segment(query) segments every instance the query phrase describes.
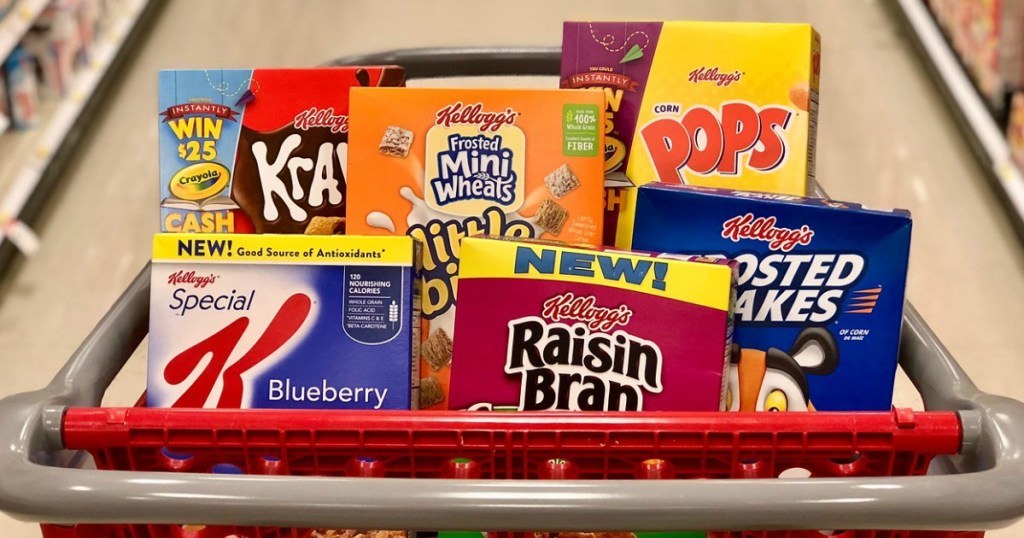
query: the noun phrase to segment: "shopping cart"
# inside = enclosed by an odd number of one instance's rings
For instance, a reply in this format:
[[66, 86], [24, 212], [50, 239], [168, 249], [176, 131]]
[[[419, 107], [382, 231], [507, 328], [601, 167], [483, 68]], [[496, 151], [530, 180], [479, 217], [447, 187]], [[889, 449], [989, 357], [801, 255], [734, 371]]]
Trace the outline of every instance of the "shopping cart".
[[[894, 410], [890, 413], [663, 413], [597, 414], [178, 410], [99, 407], [103, 393], [147, 333], [150, 272], [143, 270], [46, 389], [0, 399], [0, 509], [22, 520], [42, 522], [46, 538], [283, 538], [306, 538], [312, 528], [412, 529], [503, 531], [642, 531], [711, 530], [728, 537], [823, 536], [821, 529], [850, 529], [824, 534], [849, 538], [981, 536], [980, 532], [953, 533], [939, 529], [990, 529], [1005, 526], [1024, 515], [1024, 403], [979, 391], [910, 304], [906, 304], [899, 362], [921, 394], [927, 411]], [[406, 66], [410, 77], [557, 74], [558, 49], [435, 49], [395, 52], [344, 59], [338, 64], [395, 63]], [[805, 478], [775, 478], [795, 470]], [[874, 531], [866, 529], [917, 529], [913, 531]]]

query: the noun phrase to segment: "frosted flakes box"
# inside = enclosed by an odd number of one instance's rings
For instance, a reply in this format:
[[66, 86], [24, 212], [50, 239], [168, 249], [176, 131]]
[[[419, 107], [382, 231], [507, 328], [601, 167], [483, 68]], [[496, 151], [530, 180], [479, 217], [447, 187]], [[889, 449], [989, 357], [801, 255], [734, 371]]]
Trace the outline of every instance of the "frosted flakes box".
[[736, 323], [727, 399], [731, 410], [803, 411], [807, 410], [854, 411], [888, 410], [891, 406], [900, 335], [912, 224], [909, 212], [871, 210], [852, 203], [775, 194], [651, 184], [639, 188], [633, 246], [673, 253], [729, 257], [738, 263], [738, 296], [734, 310]]
[[418, 248], [413, 238], [287, 235], [159, 234], [154, 239], [151, 291], [147, 400], [150, 407], [226, 408], [415, 409], [419, 342], [418, 296], [415, 272]]
[[351, 92], [351, 137], [347, 217], [348, 231], [361, 234], [409, 234], [424, 244], [423, 290], [424, 350], [421, 366], [421, 408], [446, 409], [456, 306], [461, 237], [478, 234], [547, 239], [590, 244], [600, 243], [602, 227], [603, 137], [600, 119], [604, 104], [602, 92], [589, 90], [356, 88]]
[[160, 226], [163, 232], [264, 233], [343, 232], [346, 200], [349, 88], [356, 86], [403, 86], [405, 70], [392, 66], [301, 69], [164, 70], [159, 73]]
[[451, 388], [451, 408], [480, 409], [600, 411], [717, 411], [724, 407], [724, 373], [730, 348], [734, 272], [732, 262], [723, 260], [660, 258], [644, 253], [574, 247], [546, 242], [515, 241], [503, 238], [470, 237], [463, 240]]
[[[568, 22], [564, 23], [560, 85], [565, 88], [597, 88], [605, 92], [605, 171], [620, 184], [643, 185], [652, 181], [804, 195], [814, 177], [814, 152], [818, 102], [820, 38], [809, 24], [787, 24], [702, 22]], [[628, 187], [608, 188], [605, 243], [628, 248], [636, 199], [636, 189]]]

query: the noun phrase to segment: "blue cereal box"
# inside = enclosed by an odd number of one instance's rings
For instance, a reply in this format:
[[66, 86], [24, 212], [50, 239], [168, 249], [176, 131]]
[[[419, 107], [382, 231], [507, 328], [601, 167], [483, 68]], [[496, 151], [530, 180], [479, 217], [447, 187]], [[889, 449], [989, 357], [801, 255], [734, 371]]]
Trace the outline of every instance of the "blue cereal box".
[[418, 250], [415, 240], [405, 236], [386, 237], [275, 235], [158, 234], [154, 239], [150, 313], [148, 401], [149, 407], [230, 408], [406, 409], [415, 408], [419, 358], [419, 319], [416, 265]]
[[679, 254], [729, 257], [738, 261], [738, 295], [734, 312], [736, 324], [727, 396], [728, 409], [745, 411], [860, 410], [889, 410], [891, 403], [899, 341], [912, 225], [908, 211], [872, 211], [857, 204], [785, 195], [653, 184], [639, 188], [633, 240], [633, 248]]

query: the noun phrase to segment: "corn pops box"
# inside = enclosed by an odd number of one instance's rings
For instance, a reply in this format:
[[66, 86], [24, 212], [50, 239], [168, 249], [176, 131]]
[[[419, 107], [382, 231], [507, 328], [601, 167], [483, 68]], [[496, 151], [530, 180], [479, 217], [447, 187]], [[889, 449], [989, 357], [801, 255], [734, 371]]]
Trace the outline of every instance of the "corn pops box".
[[419, 245], [409, 237], [377, 237], [288, 235], [158, 234], [154, 240], [149, 339], [148, 406], [155, 407], [370, 409], [408, 409], [415, 408], [419, 343], [417, 258]]
[[423, 295], [424, 340], [422, 361], [421, 408], [446, 408], [450, 376], [461, 237], [483, 234], [595, 244], [600, 241], [602, 228], [603, 136], [600, 119], [604, 104], [602, 92], [589, 90], [520, 90], [355, 88], [351, 93], [351, 126], [347, 221], [348, 231], [359, 234], [409, 234], [424, 244]]
[[901, 327], [912, 223], [907, 211], [876, 211], [851, 203], [775, 194], [653, 184], [640, 187], [633, 243], [636, 247], [674, 253], [729, 257], [738, 263], [738, 296], [734, 310], [736, 322], [727, 400], [732, 411], [803, 411], [807, 410], [852, 411], [888, 410], [891, 406]]
[[[809, 24], [787, 24], [693, 22], [568, 22], [564, 24], [561, 76], [562, 88], [597, 88], [606, 92], [605, 131], [605, 171], [611, 178], [626, 176], [629, 184], [642, 185], [653, 181], [804, 195], [814, 177], [814, 146], [818, 100], [820, 37]], [[608, 189], [605, 243], [628, 248], [636, 199], [636, 189], [620, 187]]]
[[469, 237], [463, 240], [460, 273], [460, 303], [456, 319], [450, 406], [459, 409], [630, 411], [644, 410], [715, 411], [724, 407], [723, 377], [730, 348], [734, 269], [731, 260], [658, 258], [643, 253], [572, 247], [546, 242], [524, 242], [503, 238]]
[[395, 86], [404, 84], [404, 70], [395, 66], [298, 69], [166, 70], [159, 73], [160, 218], [162, 232], [245, 233], [336, 233], [344, 230], [348, 144], [348, 88], [355, 86]]

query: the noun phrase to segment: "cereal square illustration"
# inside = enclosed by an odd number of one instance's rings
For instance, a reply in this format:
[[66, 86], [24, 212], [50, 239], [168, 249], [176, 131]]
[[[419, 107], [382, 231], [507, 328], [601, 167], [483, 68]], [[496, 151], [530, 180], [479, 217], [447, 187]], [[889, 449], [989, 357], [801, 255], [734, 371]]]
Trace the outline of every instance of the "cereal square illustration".
[[550, 199], [546, 199], [541, 205], [537, 213], [537, 223], [547, 231], [555, 235], [560, 233], [569, 215], [568, 211], [557, 203]]
[[573, 173], [567, 164], [564, 164], [549, 174], [545, 178], [545, 184], [551, 194], [557, 198], [561, 198], [579, 187], [579, 181]]
[[413, 140], [413, 132], [409, 130], [394, 126], [388, 126], [385, 131], [380, 144], [379, 149], [382, 154], [397, 157], [407, 157]]

